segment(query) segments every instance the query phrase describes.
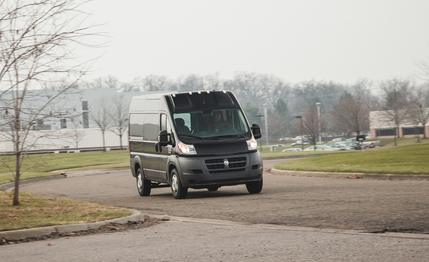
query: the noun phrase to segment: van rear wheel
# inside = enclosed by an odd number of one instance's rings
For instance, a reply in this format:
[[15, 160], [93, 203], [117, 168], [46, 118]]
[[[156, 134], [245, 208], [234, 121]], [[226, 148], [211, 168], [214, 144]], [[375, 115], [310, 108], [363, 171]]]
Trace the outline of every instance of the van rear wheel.
[[170, 174], [171, 180], [171, 187], [172, 195], [177, 199], [185, 198], [186, 197], [188, 192], [188, 188], [187, 187], [183, 187], [181, 182], [180, 179], [180, 178], [176, 169], [172, 169]]
[[139, 195], [142, 196], [149, 196], [151, 192], [151, 181], [144, 178], [143, 174], [140, 168], [138, 168], [136, 172], [137, 176], [136, 177], [136, 183]]
[[261, 192], [263, 187], [263, 181], [262, 179], [259, 181], [252, 182], [246, 183], [246, 185], [247, 191], [251, 194], [257, 194]]

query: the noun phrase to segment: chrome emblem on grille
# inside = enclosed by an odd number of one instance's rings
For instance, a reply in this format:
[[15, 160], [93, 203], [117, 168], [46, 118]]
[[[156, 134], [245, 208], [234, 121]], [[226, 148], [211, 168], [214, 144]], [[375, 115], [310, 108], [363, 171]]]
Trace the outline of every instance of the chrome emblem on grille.
[[228, 159], [224, 159], [223, 163], [224, 163], [225, 168], [229, 168], [229, 163]]

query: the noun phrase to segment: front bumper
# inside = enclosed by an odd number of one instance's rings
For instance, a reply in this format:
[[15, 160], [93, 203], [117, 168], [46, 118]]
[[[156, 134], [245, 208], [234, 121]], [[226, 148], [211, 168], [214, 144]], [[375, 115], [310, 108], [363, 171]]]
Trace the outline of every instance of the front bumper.
[[258, 151], [241, 154], [204, 157], [200, 157], [196, 156], [192, 157], [180, 157], [179, 160], [181, 181], [184, 187], [199, 188], [203, 188], [209, 186], [219, 186], [243, 184], [248, 182], [259, 181], [262, 179], [263, 167], [262, 160]]

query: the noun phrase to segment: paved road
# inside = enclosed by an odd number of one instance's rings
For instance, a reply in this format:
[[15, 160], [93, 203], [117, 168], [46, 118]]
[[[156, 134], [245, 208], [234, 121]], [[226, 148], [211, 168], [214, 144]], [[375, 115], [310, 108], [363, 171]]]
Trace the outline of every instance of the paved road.
[[[190, 190], [189, 198], [182, 200], [176, 200], [171, 197], [169, 188], [154, 189], [151, 197], [142, 198], [138, 196], [135, 187], [135, 181], [128, 171], [113, 171], [89, 176], [79, 174], [69, 178], [42, 182], [24, 186], [24, 190], [39, 193], [63, 196], [113, 205], [139, 209], [147, 213], [199, 218], [219, 219], [233, 221], [324, 228], [353, 229], [371, 232], [376, 231], [396, 231], [429, 233], [429, 181], [391, 181], [356, 179], [341, 179], [272, 175], [265, 173], [263, 194], [255, 195], [248, 195], [244, 186], [227, 187], [221, 188], [219, 192], [208, 192], [204, 190]], [[268, 168], [276, 161], [268, 161], [263, 164]]]
[[429, 239], [403, 238], [387, 237], [374, 234], [336, 234], [332, 233], [285, 229], [280, 226], [242, 225], [229, 225], [188, 222], [167, 222], [149, 228], [117, 233], [93, 235], [27, 243], [16, 245], [0, 246], [0, 261], [11, 262], [39, 262], [74, 261], [78, 262], [91, 261], [173, 261], [177, 262], [186, 261], [370, 261], [374, 262], [379, 261], [427, 261], [429, 250]]

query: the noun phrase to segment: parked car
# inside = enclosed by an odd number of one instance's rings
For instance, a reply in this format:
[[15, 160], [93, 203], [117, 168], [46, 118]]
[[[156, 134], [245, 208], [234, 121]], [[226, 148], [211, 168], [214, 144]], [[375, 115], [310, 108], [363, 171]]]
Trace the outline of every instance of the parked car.
[[310, 144], [309, 141], [305, 140], [304, 141], [300, 140], [297, 140], [297, 141], [291, 144], [291, 146], [294, 146], [292, 147], [297, 146], [308, 145]]
[[289, 148], [282, 150], [282, 152], [302, 152], [302, 149], [300, 148]]

